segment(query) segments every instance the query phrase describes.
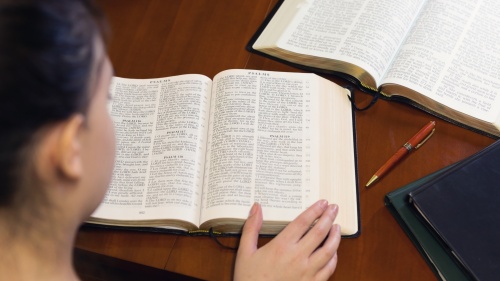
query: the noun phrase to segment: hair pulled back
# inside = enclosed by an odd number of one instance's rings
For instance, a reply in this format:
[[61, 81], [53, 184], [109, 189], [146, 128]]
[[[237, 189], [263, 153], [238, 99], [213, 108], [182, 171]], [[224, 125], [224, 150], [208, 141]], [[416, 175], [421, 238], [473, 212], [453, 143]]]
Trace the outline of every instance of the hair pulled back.
[[102, 34], [102, 17], [99, 12], [89, 0], [0, 0], [0, 207], [8, 205], [12, 202], [21, 178], [23, 168], [29, 160], [24, 154], [34, 141], [36, 133], [46, 126], [66, 119], [76, 112], [85, 113], [90, 98], [88, 88], [94, 61], [93, 57], [95, 42]]

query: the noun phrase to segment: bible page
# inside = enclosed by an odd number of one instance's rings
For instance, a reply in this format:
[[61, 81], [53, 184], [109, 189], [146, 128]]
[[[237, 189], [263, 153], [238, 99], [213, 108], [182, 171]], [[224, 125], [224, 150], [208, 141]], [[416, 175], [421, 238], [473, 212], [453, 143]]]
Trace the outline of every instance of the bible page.
[[210, 101], [211, 79], [200, 75], [182, 75], [157, 79], [129, 79], [114, 77], [111, 88], [112, 99], [109, 106], [111, 115], [115, 124], [117, 143], [117, 151], [113, 176], [111, 185], [101, 205], [93, 215], [94, 218], [113, 220], [130, 220], [135, 225], [164, 225], [164, 219], [184, 220], [198, 227], [207, 129]]
[[[255, 49], [267, 48], [276, 44], [279, 49], [273, 53], [279, 58], [280, 52], [285, 53], [292, 52], [299, 55], [293, 57], [293, 62], [323, 69], [345, 72], [354, 65], [363, 69], [372, 76], [374, 85], [368, 85], [374, 88], [378, 86], [380, 81], [394, 57], [426, 0], [285, 0], [280, 9], [272, 19], [268, 26], [277, 30], [271, 34], [263, 33], [254, 45]], [[346, 69], [342, 69], [342, 65], [338, 61], [348, 62], [351, 66], [345, 64]], [[268, 49], [271, 56], [274, 50]]]
[[[499, 118], [500, 106], [500, 16], [500, 2], [495, 0], [458, 0], [454, 1], [438, 0], [430, 0], [416, 25], [383, 83], [403, 85], [424, 96], [412, 94], [411, 98], [430, 108], [442, 108], [443, 105], [478, 119], [494, 122]], [[459, 120], [460, 116], [451, 116]]]
[[[327, 80], [313, 74], [242, 70], [230, 70], [218, 74], [214, 79], [213, 93], [205, 169], [205, 176], [202, 203], [202, 223], [208, 220], [219, 220], [221, 225], [225, 224], [222, 218], [231, 218], [246, 219], [251, 206], [255, 202], [259, 202], [264, 210], [264, 221], [289, 222], [314, 202], [328, 195], [330, 203], [338, 203], [342, 209], [341, 192], [334, 191], [336, 185], [324, 178], [335, 177], [339, 182], [348, 183], [345, 187], [356, 194], [354, 163], [352, 113], [346, 90], [328, 81], [330, 89], [335, 86], [336, 91], [331, 90], [328, 95], [338, 97], [344, 102], [336, 104], [326, 102], [320, 98], [321, 86], [320, 80]], [[335, 146], [335, 141], [329, 144], [336, 151], [344, 150], [346, 155], [335, 154], [322, 150], [321, 141], [333, 129], [337, 129], [333, 138], [338, 140], [346, 138], [345, 147]], [[344, 117], [326, 121], [321, 119], [323, 110], [333, 111]], [[325, 169], [320, 157], [326, 153], [337, 165], [324, 165], [335, 168]], [[354, 200], [353, 205], [356, 209], [355, 197], [344, 197]], [[322, 192], [320, 187], [326, 188], [330, 192]], [[349, 213], [347, 205], [342, 212]], [[328, 108], [321, 110], [320, 104]], [[338, 125], [343, 122], [349, 127]], [[279, 232], [275, 229], [269, 232]]]

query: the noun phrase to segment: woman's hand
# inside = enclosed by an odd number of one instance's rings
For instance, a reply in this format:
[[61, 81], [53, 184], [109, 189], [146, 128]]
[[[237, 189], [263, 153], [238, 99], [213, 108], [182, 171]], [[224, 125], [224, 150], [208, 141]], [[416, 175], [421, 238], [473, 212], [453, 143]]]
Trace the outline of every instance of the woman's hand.
[[[261, 248], [257, 249], [258, 234], [261, 227], [263, 218], [261, 206], [256, 203], [252, 206], [249, 216], [244, 226], [236, 261], [234, 279], [238, 281], [245, 280], [327, 280], [334, 272], [337, 262], [337, 251], [340, 241], [340, 227], [333, 222], [338, 212], [338, 205], [328, 205], [327, 200], [320, 200], [303, 212], [272, 240]], [[311, 225], [316, 222], [311, 229]]]

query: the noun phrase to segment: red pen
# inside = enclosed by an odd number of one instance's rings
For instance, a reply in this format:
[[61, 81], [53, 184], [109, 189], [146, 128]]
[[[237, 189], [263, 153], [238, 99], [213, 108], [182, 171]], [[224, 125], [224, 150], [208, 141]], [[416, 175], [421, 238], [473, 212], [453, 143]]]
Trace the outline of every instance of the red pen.
[[366, 188], [378, 180], [383, 176], [393, 167], [405, 156], [414, 150], [418, 149], [424, 143], [431, 137], [435, 130], [435, 121], [431, 121], [426, 125], [415, 135], [402, 146], [382, 167], [378, 169], [366, 185]]

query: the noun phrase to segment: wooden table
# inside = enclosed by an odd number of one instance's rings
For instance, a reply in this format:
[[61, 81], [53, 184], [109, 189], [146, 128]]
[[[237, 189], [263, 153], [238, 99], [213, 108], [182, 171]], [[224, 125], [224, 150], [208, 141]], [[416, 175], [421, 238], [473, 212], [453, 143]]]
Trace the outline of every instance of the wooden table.
[[[431, 280], [436, 279], [429, 267], [384, 205], [383, 199], [386, 193], [468, 156], [491, 144], [494, 140], [435, 118], [429, 114], [400, 103], [380, 100], [370, 110], [356, 113], [359, 189], [362, 231], [359, 238], [343, 239], [340, 246], [338, 267], [331, 280]], [[190, 73], [200, 73], [211, 77], [224, 69], [237, 68], [288, 71], [301, 71], [296, 69], [245, 51], [245, 46], [277, 0], [99, 0], [109, 19], [111, 28], [109, 52], [117, 76], [133, 78], [151, 78]], [[76, 247], [105, 255], [203, 279], [214, 280], [231, 280], [236, 252], [221, 247], [208, 237], [188, 237], [164, 234], [98, 229], [83, 227], [77, 236]], [[368, 189], [363, 186], [383, 162], [420, 128], [430, 120], [437, 120], [436, 133], [419, 151], [406, 158], [376, 185]], [[357, 94], [357, 103], [367, 103], [372, 97], [361, 92]], [[232, 246], [237, 245], [237, 238], [221, 238], [222, 243]], [[267, 243], [270, 238], [260, 238], [260, 245]], [[337, 79], [332, 79], [342, 85], [347, 82]]]

